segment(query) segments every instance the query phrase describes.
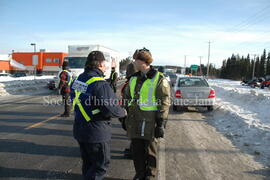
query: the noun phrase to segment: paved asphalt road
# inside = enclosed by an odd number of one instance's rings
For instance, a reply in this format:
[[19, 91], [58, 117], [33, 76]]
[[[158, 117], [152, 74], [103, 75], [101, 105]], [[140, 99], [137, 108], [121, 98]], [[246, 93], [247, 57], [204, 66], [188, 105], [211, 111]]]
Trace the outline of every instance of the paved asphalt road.
[[[63, 111], [63, 105], [56, 105], [58, 101], [61, 104], [61, 97], [53, 95], [50, 91], [50, 95], [46, 94], [42, 95], [26, 96], [12, 96], [12, 99], [6, 98], [1, 98], [0, 109], [0, 179], [7, 180], [20, 179], [68, 179], [77, 180], [81, 179], [81, 162], [79, 149], [76, 141], [73, 139], [72, 132], [73, 117], [67, 118], [58, 117]], [[123, 149], [129, 146], [129, 142], [117, 119], [113, 119], [112, 124], [111, 166], [107, 180], [126, 179], [131, 179], [134, 174], [132, 161], [124, 158], [123, 153]], [[48, 105], [48, 101], [53, 102], [52, 105]]]
[[[64, 179], [77, 180], [81, 179], [81, 162], [79, 150], [77, 143], [72, 136], [72, 130], [73, 118], [62, 118], [58, 115], [63, 112], [63, 105], [56, 105], [56, 101], [61, 102], [61, 97], [55, 95], [51, 91], [41, 95], [13, 96], [0, 98], [0, 179], [6, 180], [41, 179]], [[213, 120], [211, 114], [203, 110], [190, 109], [189, 111], [182, 113], [170, 112], [169, 121], [167, 125], [165, 139], [161, 141], [159, 157], [159, 175], [158, 180], [223, 180], [270, 179], [269, 170], [265, 170], [253, 157], [238, 150], [228, 139], [218, 132], [207, 122]], [[116, 180], [131, 179], [134, 175], [133, 161], [123, 158], [123, 149], [129, 146], [129, 142], [117, 119], [113, 119], [112, 124], [111, 164], [106, 180]], [[49, 100], [54, 105], [48, 105]]]

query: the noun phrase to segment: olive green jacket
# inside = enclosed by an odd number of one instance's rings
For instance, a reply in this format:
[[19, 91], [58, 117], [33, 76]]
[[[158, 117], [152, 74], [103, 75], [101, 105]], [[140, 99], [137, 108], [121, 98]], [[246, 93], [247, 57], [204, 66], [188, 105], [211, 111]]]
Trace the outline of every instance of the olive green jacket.
[[[168, 117], [170, 102], [170, 86], [167, 80], [162, 73], [159, 77], [158, 83], [156, 89], [156, 96], [158, 104], [158, 111], [142, 111], [136, 101], [132, 102], [132, 104], [128, 107], [128, 103], [131, 99], [130, 88], [128, 84], [124, 90], [124, 98], [125, 102], [124, 103], [126, 107], [128, 112], [128, 116], [126, 120], [127, 134], [130, 139], [134, 138], [150, 140], [154, 140], [154, 133], [156, 125], [156, 119], [160, 119], [166, 121]], [[144, 75], [140, 72], [135, 73], [133, 76], [137, 76], [137, 80], [135, 88], [134, 99], [139, 99], [139, 92], [141, 88], [143, 83], [148, 77], [150, 79], [156, 76], [157, 71], [151, 67], [148, 73]]]

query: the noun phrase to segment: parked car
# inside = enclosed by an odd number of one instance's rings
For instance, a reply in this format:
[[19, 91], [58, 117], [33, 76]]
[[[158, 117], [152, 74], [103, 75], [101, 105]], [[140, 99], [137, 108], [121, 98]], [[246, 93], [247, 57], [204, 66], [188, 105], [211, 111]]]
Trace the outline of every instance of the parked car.
[[120, 72], [118, 78], [118, 80], [121, 80], [126, 78], [125, 74]]
[[26, 77], [27, 76], [26, 73], [22, 72], [20, 72], [18, 73], [12, 74], [12, 77]]
[[244, 80], [240, 83], [243, 85], [249, 86], [254, 88], [257, 87], [261, 87], [261, 84], [264, 80], [264, 78], [254, 78], [250, 80]]
[[0, 73], [0, 77], [7, 77], [11, 75], [7, 73]]
[[169, 76], [171, 85], [174, 86], [176, 82], [177, 77], [176, 73], [170, 72], [166, 72], [166, 76]]
[[208, 111], [212, 111], [214, 106], [216, 97], [214, 89], [211, 88], [206, 80], [202, 77], [180, 77], [178, 76], [173, 91], [174, 89], [173, 100], [173, 110], [176, 111], [182, 111], [188, 107], [207, 107]]
[[266, 80], [262, 82], [261, 83], [260, 85], [261, 89], [264, 89], [264, 87], [270, 87], [270, 80]]
[[48, 84], [47, 83], [47, 87], [51, 90], [57, 89], [56, 88], [56, 82], [54, 80], [50, 80]]

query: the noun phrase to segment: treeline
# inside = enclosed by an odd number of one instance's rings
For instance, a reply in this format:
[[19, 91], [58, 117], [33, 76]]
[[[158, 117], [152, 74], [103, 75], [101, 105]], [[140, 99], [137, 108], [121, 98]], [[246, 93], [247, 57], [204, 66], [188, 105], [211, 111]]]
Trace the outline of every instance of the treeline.
[[[270, 75], [270, 52], [267, 53], [265, 49], [261, 55], [256, 55], [255, 58], [255, 69], [254, 66], [254, 55], [252, 55], [248, 54], [246, 57], [238, 55], [232, 54], [232, 56], [226, 60], [224, 60], [221, 68], [217, 68], [212, 64], [209, 65], [209, 76], [212, 77], [216, 77], [220, 78], [238, 80], [251, 79], [253, 76], [253, 67], [254, 69], [254, 77], [265, 77], [266, 75]], [[186, 68], [186, 74], [191, 73], [194, 75], [201, 75], [206, 76], [207, 74], [207, 65], [201, 64], [201, 71], [200, 68], [196, 71], [191, 72], [190, 68]], [[131, 62], [131, 57], [124, 59], [120, 62], [120, 68], [121, 70], [125, 70], [127, 65]], [[181, 73], [181, 68], [177, 69], [177, 73]]]
[[[211, 74], [218, 77], [228, 79], [240, 80], [247, 79], [251, 79], [253, 75], [254, 61], [254, 56], [248, 54], [246, 57], [232, 54], [232, 56], [226, 60], [223, 61], [222, 67], [218, 70], [215, 72], [218, 74]], [[270, 75], [270, 53], [269, 51], [267, 55], [265, 48], [263, 54], [259, 56], [255, 56], [255, 62], [254, 77], [263, 77], [266, 75]]]

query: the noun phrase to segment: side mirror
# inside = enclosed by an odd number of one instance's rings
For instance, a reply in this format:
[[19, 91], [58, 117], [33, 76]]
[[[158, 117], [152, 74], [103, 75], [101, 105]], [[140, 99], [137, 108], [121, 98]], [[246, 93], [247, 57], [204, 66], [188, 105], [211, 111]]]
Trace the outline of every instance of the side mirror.
[[172, 87], [176, 86], [175, 85], [175, 83], [172, 83]]

